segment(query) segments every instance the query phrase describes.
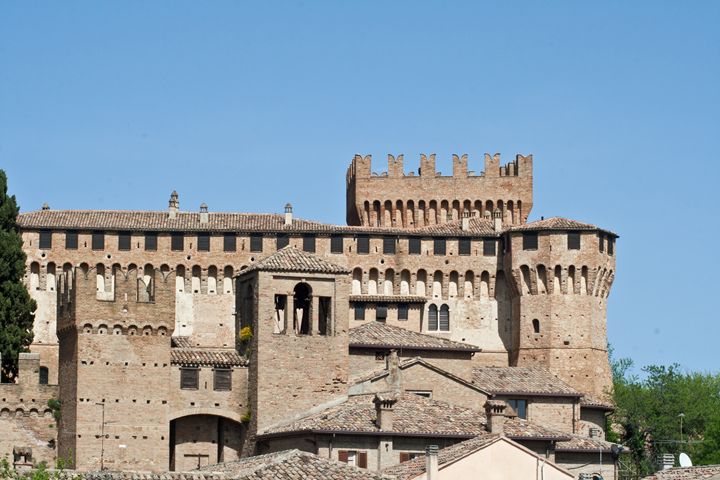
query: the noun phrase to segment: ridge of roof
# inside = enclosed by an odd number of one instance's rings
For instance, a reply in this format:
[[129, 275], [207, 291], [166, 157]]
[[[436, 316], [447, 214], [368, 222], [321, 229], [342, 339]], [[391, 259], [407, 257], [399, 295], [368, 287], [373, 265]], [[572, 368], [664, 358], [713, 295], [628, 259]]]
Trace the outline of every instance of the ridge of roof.
[[571, 219], [556, 216], [529, 222], [521, 225], [511, 226], [505, 229], [506, 232], [540, 231], [545, 230], [555, 230], [590, 231], [595, 230], [604, 232], [612, 235], [618, 238], [618, 235], [610, 230], [604, 229], [593, 224], [586, 223]]
[[520, 394], [540, 396], [565, 396], [580, 397], [584, 394], [579, 392], [546, 370], [536, 367], [473, 367], [473, 383], [489, 391], [494, 395], [515, 394]]
[[317, 273], [346, 274], [351, 272], [347, 268], [333, 263], [312, 253], [301, 250], [292, 245], [288, 245], [260, 260], [246, 269], [241, 271], [239, 275], [244, 275], [249, 272], [258, 271], [297, 272]]
[[376, 347], [413, 349], [420, 350], [437, 350], [478, 352], [482, 349], [474, 345], [459, 342], [414, 331], [380, 322], [375, 321], [366, 323], [360, 326], [349, 329], [349, 346], [353, 348], [378, 348]]

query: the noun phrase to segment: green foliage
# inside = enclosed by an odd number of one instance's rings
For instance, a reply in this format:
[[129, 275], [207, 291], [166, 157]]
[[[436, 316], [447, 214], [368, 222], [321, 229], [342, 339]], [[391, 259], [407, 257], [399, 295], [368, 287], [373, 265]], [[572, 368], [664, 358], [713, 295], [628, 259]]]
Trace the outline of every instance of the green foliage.
[[47, 403], [48, 407], [52, 410], [53, 416], [56, 422], [59, 422], [61, 417], [60, 408], [61, 410], [61, 400], [52, 398], [47, 401]]
[[[643, 368], [643, 379], [629, 373], [633, 362], [628, 359], [613, 359], [612, 364], [616, 410], [610, 419], [615, 429], [618, 441], [631, 449], [631, 458], [637, 473], [643, 475], [651, 473], [655, 470], [655, 458], [664, 453], [672, 453], [677, 456], [680, 452], [688, 453], [696, 465], [720, 463], [720, 375], [693, 372], [687, 373], [681, 371], [678, 365], [662, 366], [651, 365]], [[680, 428], [682, 418], [682, 439]]]
[[19, 210], [14, 196], [7, 196], [7, 178], [4, 171], [0, 169], [0, 353], [2, 360], [0, 367], [0, 374], [4, 380], [13, 380], [17, 374], [17, 361], [19, 353], [26, 350], [33, 338], [33, 332], [32, 328], [36, 306], [22, 282], [25, 271], [25, 265], [26, 257], [22, 249], [22, 241], [17, 227], [16, 220]]
[[6, 457], [0, 460], [0, 479], [15, 480], [80, 480], [81, 476], [72, 474], [64, 470], [60, 462], [55, 470], [48, 470], [47, 465], [43, 462], [31, 470], [27, 471], [16, 471]]
[[249, 423], [252, 418], [252, 412], [250, 408], [248, 407], [245, 412], [242, 416], [241, 418], [241, 422], [245, 423]]

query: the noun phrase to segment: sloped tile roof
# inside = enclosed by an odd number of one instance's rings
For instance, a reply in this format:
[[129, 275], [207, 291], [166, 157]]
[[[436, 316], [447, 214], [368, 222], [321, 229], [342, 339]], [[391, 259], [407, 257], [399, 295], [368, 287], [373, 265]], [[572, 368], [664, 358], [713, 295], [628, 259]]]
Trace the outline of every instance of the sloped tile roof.
[[556, 451], [569, 452], [599, 452], [601, 448], [604, 453], [611, 453], [611, 449], [613, 443], [597, 438], [591, 438], [574, 434], [569, 434], [570, 440], [561, 441], [556, 444]]
[[409, 295], [374, 295], [357, 294], [349, 296], [349, 302], [370, 303], [424, 303], [428, 300], [425, 296]]
[[241, 276], [247, 272], [258, 271], [291, 272], [324, 273], [341, 274], [346, 274], [350, 272], [347, 268], [332, 263], [312, 253], [301, 250], [292, 245], [288, 245], [259, 261], [241, 272]]
[[617, 236], [615, 233], [592, 224], [585, 223], [578, 221], [561, 217], [553, 217], [545, 219], [539, 220], [516, 226], [511, 226], [505, 230], [509, 232], [536, 231], [550, 230], [571, 231], [602, 231]]
[[56, 471], [58, 478], [68, 479], [89, 480], [228, 480], [232, 478], [222, 474], [216, 474], [205, 472], [194, 471], [188, 472], [168, 472], [156, 473], [144, 472], [122, 471], [82, 472], [67, 470], [61, 472]]
[[171, 348], [171, 364], [185, 366], [221, 366], [226, 367], [247, 366], [248, 362], [246, 358], [240, 355], [237, 351], [230, 349], [206, 348], [199, 348]]
[[[438, 453], [438, 465], [440, 466], [461, 459], [498, 441], [501, 437], [497, 435], [487, 433], [439, 450]], [[412, 460], [387, 468], [382, 471], [384, 474], [393, 475], [399, 480], [404, 480], [414, 478], [426, 472], [426, 458], [424, 454]]]
[[425, 350], [439, 350], [477, 352], [482, 350], [474, 345], [448, 340], [443, 338], [411, 331], [400, 327], [391, 326], [384, 323], [375, 321], [353, 328], [349, 329], [349, 346], [356, 348], [389, 348]]
[[[485, 413], [479, 411], [435, 400], [425, 398], [409, 393], [399, 394], [398, 400], [394, 407], [393, 431], [382, 431], [376, 424], [376, 413], [373, 394], [353, 396], [340, 404], [281, 426], [272, 427], [258, 437], [281, 436], [288, 433], [305, 432], [360, 434], [372, 434], [379, 433], [403, 436], [451, 437], [470, 438], [487, 433]], [[567, 435], [518, 418], [508, 418], [505, 423], [504, 430], [507, 437], [515, 439], [565, 440], [571, 438]]]
[[171, 348], [192, 348], [196, 345], [193, 345], [191, 340], [189, 336], [171, 336]]
[[699, 479], [714, 480], [718, 476], [720, 476], [720, 465], [706, 465], [708, 466], [676, 467], [659, 471], [652, 475], [643, 478], [643, 480], [701, 480]]
[[470, 218], [467, 231], [462, 229], [462, 220], [458, 220], [434, 225], [414, 228], [413, 232], [430, 235], [447, 236], [462, 236], [470, 233], [478, 235], [490, 236], [494, 236], [498, 234], [494, 229], [493, 221], [481, 218], [473, 217]]
[[512, 394], [561, 396], [582, 397], [580, 393], [544, 369], [532, 367], [474, 367], [472, 383], [496, 395]]
[[611, 401], [607, 399], [605, 399], [587, 394], [584, 394], [581, 399], [580, 403], [582, 407], [600, 409], [602, 410], [613, 411], [615, 408]]

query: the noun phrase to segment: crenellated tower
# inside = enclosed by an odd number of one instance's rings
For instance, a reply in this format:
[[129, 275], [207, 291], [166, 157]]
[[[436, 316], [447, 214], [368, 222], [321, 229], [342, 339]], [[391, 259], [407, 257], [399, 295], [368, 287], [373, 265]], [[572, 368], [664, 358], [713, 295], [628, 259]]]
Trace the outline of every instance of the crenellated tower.
[[348, 225], [359, 226], [378, 226], [412, 228], [444, 223], [462, 218], [466, 212], [473, 217], [481, 217], [498, 209], [501, 213], [505, 224], [520, 225], [525, 223], [533, 205], [532, 180], [533, 165], [531, 156], [517, 155], [514, 161], [501, 166], [499, 154], [485, 154], [484, 171], [477, 173], [468, 169], [468, 158], [466, 154], [453, 156], [453, 171], [451, 177], [436, 171], [436, 154], [421, 154], [419, 172], [404, 173], [404, 155], [388, 155], [388, 170], [380, 173], [372, 172], [372, 159], [370, 155], [356, 155], [348, 169], [346, 177], [347, 210], [346, 217]]
[[553, 217], [510, 229], [506, 235], [505, 272], [512, 272], [512, 328], [514, 336], [511, 364], [518, 366], [539, 366], [544, 367], [580, 391], [602, 397], [606, 396], [612, 386], [607, 347], [606, 316], [606, 303], [614, 277], [615, 263], [615, 234], [587, 224]]
[[167, 470], [169, 460], [168, 447], [169, 437], [168, 410], [171, 351], [171, 337], [175, 323], [175, 272], [148, 268], [141, 270], [134, 265], [114, 268], [110, 291], [99, 291], [97, 270], [84, 264], [62, 276], [58, 296], [59, 381], [62, 404], [58, 443], [58, 457], [69, 460], [75, 468], [83, 470], [119, 469], [128, 468], [155, 471]]

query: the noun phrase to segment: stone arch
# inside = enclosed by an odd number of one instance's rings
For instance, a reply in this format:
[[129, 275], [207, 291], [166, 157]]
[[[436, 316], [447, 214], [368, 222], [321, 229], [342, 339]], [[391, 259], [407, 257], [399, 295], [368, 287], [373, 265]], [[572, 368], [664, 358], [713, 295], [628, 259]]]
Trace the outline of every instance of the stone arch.
[[218, 271], [216, 266], [212, 265], [208, 267], [207, 282], [207, 294], [217, 294], [217, 283]]
[[570, 265], [568, 268], [567, 290], [567, 294], [571, 295], [576, 293], [575, 283], [576, 279], [576, 270], [574, 265]]
[[199, 265], [193, 265], [191, 272], [191, 293], [196, 294], [201, 293], [201, 280], [202, 270]]
[[362, 295], [362, 270], [360, 267], [356, 267], [353, 271], [352, 276], [352, 283], [351, 294], [356, 295]]
[[56, 272], [56, 264], [53, 262], [48, 262], [46, 269], [47, 274], [46, 275], [46, 291], [54, 291], [57, 289]]
[[107, 334], [108, 332], [108, 328], [106, 324], [100, 324], [99, 326], [98, 324], [97, 333], [100, 334]]
[[142, 335], [145, 336], [152, 336], [153, 332], [153, 329], [151, 325], [145, 325], [142, 330]]
[[531, 284], [532, 286], [530, 275], [530, 270], [527, 265], [523, 265], [520, 267], [521, 279], [521, 295], [527, 295], [531, 294]]
[[483, 204], [481, 200], [476, 200], [474, 203], [474, 216], [480, 218], [482, 218], [482, 204]]
[[407, 227], [411, 227], [416, 224], [415, 211], [415, 205], [413, 200], [408, 200], [406, 203], [405, 223]]
[[418, 208], [416, 216], [416, 226], [424, 226], [427, 224], [426, 221], [427, 210], [426, 203], [423, 199], [418, 202]]
[[373, 209], [372, 213], [373, 217], [373, 222], [371, 223], [375, 226], [381, 226], [381, 206], [380, 201], [376, 200], [373, 203]]
[[112, 334], [115, 335], [122, 335], [123, 333], [123, 329], [122, 325], [118, 324], [115, 324], [113, 327]]
[[392, 218], [392, 203], [389, 199], [384, 202], [383, 208], [382, 225], [383, 226], [389, 227], [393, 225]]
[[428, 225], [434, 225], [438, 223], [437, 220], [437, 201], [432, 199], [429, 203], [427, 217], [428, 221], [427, 222]]
[[[170, 435], [166, 448], [169, 448], [169, 471], [193, 471], [200, 466], [219, 463], [239, 460], [242, 450], [242, 442], [246, 429], [239, 414], [225, 409], [215, 408], [190, 408], [175, 413], [168, 419]], [[199, 456], [186, 456], [187, 453], [201, 454]]]
[[365, 200], [363, 207], [363, 219], [362, 224], [365, 225], [370, 225], [370, 205], [369, 201]]
[[383, 295], [394, 295], [394, 286], [395, 274], [393, 269], [389, 267], [385, 272], [383, 284]]
[[470, 300], [474, 298], [474, 283], [475, 279], [474, 272], [470, 271], [467, 271], [464, 276], [463, 294], [464, 298]]
[[106, 289], [105, 274], [105, 265], [101, 263], [98, 263], [95, 268], [96, 272], [96, 293], [105, 293]]
[[490, 276], [488, 271], [484, 271], [481, 273], [480, 284], [480, 299], [489, 299], [490, 295], [489, 293], [490, 281]]
[[488, 199], [485, 203], [485, 212], [489, 212], [491, 215], [494, 210], [493, 205], [493, 201], [489, 200]]
[[562, 268], [560, 265], [556, 265], [554, 269], [553, 282], [553, 292], [551, 293], [558, 295], [562, 293]]
[[233, 267], [228, 265], [224, 267], [223, 274], [223, 294], [233, 294], [233, 280], [234, 272]]
[[423, 268], [417, 271], [416, 277], [415, 294], [419, 296], [425, 297], [427, 294], [426, 288], [427, 282], [427, 273]]
[[293, 313], [294, 329], [296, 334], [303, 335], [307, 335], [311, 333], [312, 319], [312, 288], [307, 282], [298, 282], [293, 289], [293, 301], [294, 309]]
[[507, 202], [506, 217], [505, 221], [513, 225], [515, 224], [515, 218], [514, 203], [511, 199]]
[[547, 268], [541, 264], [537, 266], [537, 271], [538, 281], [537, 286], [539, 294], [548, 294], [547, 275]]
[[369, 271], [368, 280], [367, 293], [370, 295], [378, 295], [378, 287], [379, 273], [377, 269], [372, 268]]
[[451, 217], [453, 221], [459, 220], [460, 218], [460, 202], [457, 200], [453, 200], [452, 204], [451, 205]]
[[406, 227], [405, 219], [405, 215], [403, 213], [403, 204], [402, 200], [397, 200], [395, 208], [395, 226], [400, 227]]
[[458, 296], [459, 286], [459, 275], [457, 271], [451, 271], [449, 276], [448, 291], [448, 298], [455, 298]]
[[166, 282], [170, 272], [170, 268], [168, 264], [162, 264], [160, 268], [160, 270], [164, 284]]
[[143, 269], [142, 275], [137, 278], [137, 302], [153, 302], [155, 298], [154, 294], [155, 292], [155, 270], [152, 264], [146, 264]]
[[177, 265], [175, 270], [176, 274], [175, 284], [176, 284], [175, 288], [176, 292], [181, 293], [185, 291], [185, 285], [186, 267], [183, 265]]
[[400, 295], [410, 295], [410, 278], [411, 276], [409, 270], [405, 269], [400, 272]]
[[434, 298], [442, 298], [442, 286], [443, 274], [440, 270], [436, 270], [433, 275], [432, 296]]
[[468, 214], [468, 216], [472, 216], [472, 202], [468, 199], [466, 199], [463, 204], [462, 215]]
[[29, 285], [31, 291], [36, 290], [40, 290], [40, 264], [37, 262], [32, 262], [30, 266], [30, 276]]
[[446, 223], [448, 220], [448, 215], [450, 212], [450, 206], [448, 200], [443, 200], [440, 202], [439, 219], [437, 223]]

